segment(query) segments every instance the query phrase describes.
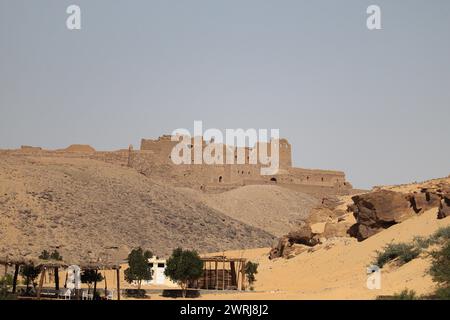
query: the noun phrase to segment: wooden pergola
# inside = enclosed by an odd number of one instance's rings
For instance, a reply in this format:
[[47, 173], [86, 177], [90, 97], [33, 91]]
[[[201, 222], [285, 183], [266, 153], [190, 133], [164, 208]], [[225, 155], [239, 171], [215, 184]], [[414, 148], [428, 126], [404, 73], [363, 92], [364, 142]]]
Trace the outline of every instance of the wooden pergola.
[[245, 290], [245, 269], [246, 259], [242, 258], [229, 258], [223, 255], [222, 256], [202, 257], [203, 265], [203, 276], [199, 279], [190, 284], [190, 287], [199, 289], [214, 290]]
[[[59, 269], [67, 269], [71, 264], [62, 261], [33, 259], [25, 260], [27, 259], [0, 259], [0, 265], [4, 265], [4, 274], [7, 274], [9, 266], [14, 266], [14, 271], [12, 293], [16, 293], [17, 289], [17, 284], [20, 267], [24, 265], [32, 265], [40, 269], [39, 283], [36, 294], [36, 298], [40, 301], [45, 277], [48, 270], [54, 270], [54, 280], [56, 293], [60, 290]], [[93, 262], [88, 262], [86, 263], [82, 263], [78, 265], [81, 270], [95, 270], [96, 274], [101, 270], [115, 270], [117, 286], [117, 300], [120, 300], [120, 264]], [[107, 290], [107, 283], [106, 274], [104, 275], [105, 287], [105, 295]], [[79, 290], [76, 290], [76, 298], [80, 299], [80, 294]], [[94, 292], [96, 292], [97, 286], [97, 282], [94, 282]], [[65, 288], [67, 284], [67, 273], [66, 276], [66, 280], [64, 286]]]

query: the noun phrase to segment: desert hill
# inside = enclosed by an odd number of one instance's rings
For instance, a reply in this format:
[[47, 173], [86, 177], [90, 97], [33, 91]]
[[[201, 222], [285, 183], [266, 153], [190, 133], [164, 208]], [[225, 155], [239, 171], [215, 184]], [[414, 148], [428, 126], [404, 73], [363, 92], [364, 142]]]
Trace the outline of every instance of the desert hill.
[[36, 257], [43, 250], [57, 248], [65, 259], [73, 263], [82, 260], [108, 260], [118, 257], [125, 257], [130, 247], [139, 245], [152, 250], [156, 254], [162, 256], [169, 254], [174, 247], [179, 246], [196, 249], [203, 252], [219, 251], [232, 248], [246, 248], [268, 246], [272, 243], [272, 236], [268, 233], [245, 224], [208, 207], [203, 203], [147, 177], [130, 168], [89, 159], [5, 155], [0, 158], [0, 255], [2, 259], [9, 253], [9, 258], [20, 257], [29, 258]]
[[309, 195], [274, 185], [250, 185], [237, 188], [232, 190], [217, 194], [211, 193], [203, 193], [188, 188], [178, 189], [182, 192], [190, 195], [194, 198], [230, 217], [266, 231], [276, 236], [280, 236], [290, 231], [309, 216], [310, 210], [320, 202], [317, 199]]

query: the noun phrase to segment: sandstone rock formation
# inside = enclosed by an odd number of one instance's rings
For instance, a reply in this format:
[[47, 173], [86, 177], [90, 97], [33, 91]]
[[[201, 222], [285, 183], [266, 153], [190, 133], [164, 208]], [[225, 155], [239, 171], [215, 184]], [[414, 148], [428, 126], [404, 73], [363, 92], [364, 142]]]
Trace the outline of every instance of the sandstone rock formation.
[[441, 199], [439, 205], [438, 215], [438, 219], [442, 219], [446, 217], [450, 216], [450, 183], [449, 185], [441, 186], [438, 191], [440, 194]]
[[296, 230], [280, 238], [277, 245], [273, 247], [269, 255], [271, 259], [282, 257], [289, 258], [294, 256], [298, 254], [319, 243], [318, 239], [313, 233], [310, 226], [305, 224]]
[[421, 214], [428, 210], [439, 207], [438, 214], [438, 218], [444, 218], [450, 214], [449, 210], [450, 184], [447, 182], [428, 182], [416, 190], [402, 186], [397, 188], [398, 191], [379, 188], [372, 192], [351, 197], [354, 203], [348, 207], [348, 211], [353, 212], [357, 222], [350, 228], [349, 233], [361, 241], [393, 225], [401, 222], [417, 214]]
[[441, 200], [438, 213], [438, 218], [441, 219], [450, 216], [450, 196], [448, 195], [447, 195]]
[[351, 235], [356, 237], [361, 241], [380, 231], [392, 225], [403, 221], [414, 215], [415, 213], [411, 206], [408, 196], [401, 193], [387, 190], [381, 190], [352, 197], [354, 204], [349, 206], [349, 210], [353, 212], [354, 216], [357, 221], [356, 225], [351, 230]]
[[309, 251], [313, 250], [319, 245], [324, 244], [329, 240], [345, 237], [350, 237], [347, 233], [348, 229], [356, 222], [351, 218], [349, 213], [338, 208], [344, 203], [339, 199], [334, 197], [332, 198], [324, 198], [321, 205], [314, 207], [310, 212], [309, 216], [304, 223], [286, 235], [280, 238], [277, 244], [271, 250], [269, 255], [271, 259], [280, 257], [289, 258], [293, 257], [305, 251]]

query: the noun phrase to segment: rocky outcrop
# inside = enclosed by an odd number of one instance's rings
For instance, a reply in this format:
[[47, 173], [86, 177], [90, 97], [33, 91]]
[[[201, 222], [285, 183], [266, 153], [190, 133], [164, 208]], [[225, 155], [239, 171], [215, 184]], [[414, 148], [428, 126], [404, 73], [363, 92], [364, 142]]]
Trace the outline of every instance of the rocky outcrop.
[[277, 245], [270, 250], [269, 258], [272, 259], [280, 257], [290, 258], [298, 254], [319, 243], [318, 239], [312, 231], [311, 227], [305, 224], [296, 230], [287, 234], [287, 235], [280, 238]]
[[420, 192], [415, 192], [410, 194], [408, 198], [414, 211], [417, 213], [422, 213], [430, 209], [435, 208], [439, 206], [441, 200], [441, 196], [434, 191], [427, 188], [423, 188]]
[[331, 210], [333, 210], [341, 204], [342, 204], [342, 201], [337, 197], [333, 196], [330, 196], [322, 198], [322, 203], [321, 201], [322, 206]]
[[401, 222], [413, 216], [434, 208], [439, 208], [438, 213], [438, 218], [443, 218], [450, 215], [450, 185], [447, 183], [438, 183], [438, 184], [422, 188], [420, 190], [408, 193], [396, 192], [396, 191], [380, 189], [372, 192], [352, 197], [354, 203], [348, 207], [348, 211], [353, 212], [355, 218], [357, 222], [349, 229], [349, 234], [361, 241], [393, 225]]
[[398, 192], [387, 190], [381, 190], [352, 197], [354, 204], [347, 208], [352, 212], [356, 220], [356, 224], [350, 229], [350, 234], [361, 241], [384, 229], [409, 218], [415, 214], [411, 204], [409, 196]]
[[354, 222], [354, 220], [348, 221], [348, 217], [353, 218], [346, 212], [335, 208], [342, 203], [337, 199], [334, 201], [323, 201], [322, 204], [312, 209], [308, 219], [297, 229], [280, 238], [278, 242], [272, 249], [269, 256], [272, 259], [280, 257], [291, 258], [305, 251], [312, 251], [320, 245], [325, 243], [329, 239], [344, 237], [348, 237], [347, 231]]
[[443, 197], [440, 202], [439, 206], [438, 215], [438, 219], [442, 219], [447, 217], [450, 216], [450, 192], [443, 196]]

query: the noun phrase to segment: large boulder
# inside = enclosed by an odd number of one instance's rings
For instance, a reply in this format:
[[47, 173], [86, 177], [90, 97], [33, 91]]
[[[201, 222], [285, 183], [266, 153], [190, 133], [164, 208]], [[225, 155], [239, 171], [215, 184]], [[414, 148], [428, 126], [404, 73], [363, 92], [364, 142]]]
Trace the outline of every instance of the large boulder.
[[335, 221], [339, 219], [341, 217], [346, 215], [346, 212], [342, 210], [336, 209], [333, 210], [325, 206], [321, 205], [312, 209], [309, 216], [306, 220], [307, 223], [311, 225], [313, 224], [326, 222]]
[[309, 225], [302, 225], [297, 230], [293, 231], [279, 239], [278, 243], [270, 250], [269, 258], [272, 259], [280, 257], [289, 258], [298, 254], [319, 243], [318, 237], [313, 233]]
[[380, 231], [393, 225], [394, 224], [399, 223], [409, 218], [415, 214], [411, 204], [409, 196], [401, 193], [388, 190], [381, 190], [377, 191], [351, 197], [354, 203], [355, 204], [348, 207], [353, 213], [356, 220], [356, 226], [353, 226], [350, 233], [361, 241]]
[[327, 239], [339, 237], [348, 237], [349, 235], [348, 231], [351, 226], [352, 225], [344, 222], [339, 222], [337, 223], [326, 223], [325, 226], [323, 234], [321, 236]]
[[309, 246], [313, 246], [317, 244], [317, 240], [314, 239], [314, 235], [310, 226], [308, 225], [304, 225], [298, 229], [287, 234], [288, 240], [292, 243], [301, 244]]
[[321, 203], [323, 207], [333, 210], [341, 204], [342, 204], [342, 199], [341, 201], [338, 197], [332, 196], [323, 197]]

